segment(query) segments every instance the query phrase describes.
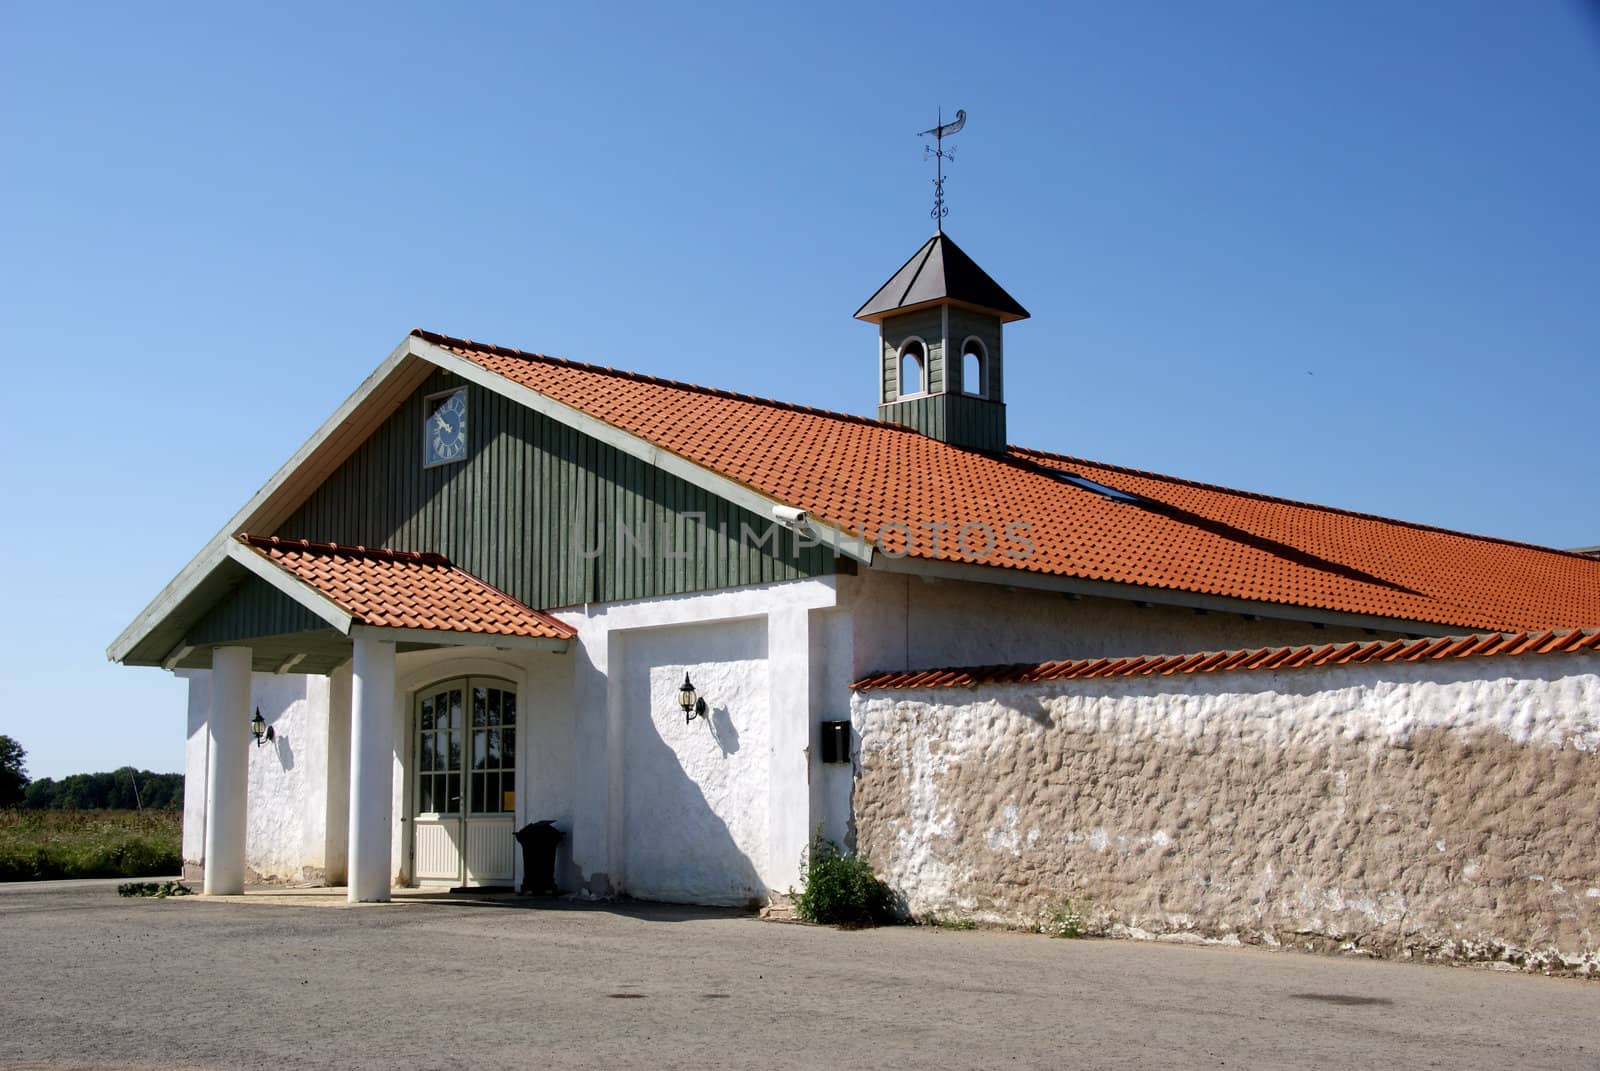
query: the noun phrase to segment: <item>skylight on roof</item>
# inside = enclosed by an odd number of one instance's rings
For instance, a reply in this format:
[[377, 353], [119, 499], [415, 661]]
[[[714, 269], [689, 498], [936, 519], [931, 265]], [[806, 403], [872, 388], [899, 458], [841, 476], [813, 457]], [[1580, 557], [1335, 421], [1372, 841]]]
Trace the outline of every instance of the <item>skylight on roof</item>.
[[1110, 500], [1129, 504], [1142, 505], [1147, 501], [1141, 496], [1114, 488], [1073, 473], [1057, 471], [1052, 474], [1054, 478], [1061, 482], [1090, 491]]

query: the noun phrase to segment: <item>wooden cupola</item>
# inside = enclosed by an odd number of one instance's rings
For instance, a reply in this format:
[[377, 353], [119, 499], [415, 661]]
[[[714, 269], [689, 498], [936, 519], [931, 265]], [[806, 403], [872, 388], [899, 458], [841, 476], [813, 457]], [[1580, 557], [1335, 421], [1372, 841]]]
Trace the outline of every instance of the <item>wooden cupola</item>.
[[880, 419], [901, 424], [955, 446], [991, 453], [1003, 453], [1006, 447], [1002, 338], [1002, 326], [1030, 315], [942, 231], [932, 236], [854, 315], [880, 326]]

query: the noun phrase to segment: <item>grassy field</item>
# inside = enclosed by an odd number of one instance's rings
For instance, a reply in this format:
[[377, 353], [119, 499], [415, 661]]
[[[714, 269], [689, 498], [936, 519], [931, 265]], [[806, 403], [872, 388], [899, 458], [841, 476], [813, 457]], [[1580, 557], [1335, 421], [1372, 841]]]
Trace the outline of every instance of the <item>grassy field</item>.
[[100, 877], [141, 877], [178, 874], [181, 869], [181, 811], [49, 810], [0, 810], [0, 881], [13, 881]]

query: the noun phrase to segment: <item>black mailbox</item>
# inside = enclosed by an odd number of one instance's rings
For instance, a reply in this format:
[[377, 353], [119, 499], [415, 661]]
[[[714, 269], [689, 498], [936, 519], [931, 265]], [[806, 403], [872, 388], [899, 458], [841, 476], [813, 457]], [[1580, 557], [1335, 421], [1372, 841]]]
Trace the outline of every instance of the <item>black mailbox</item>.
[[832, 764], [850, 762], [850, 723], [846, 721], [826, 721], [821, 724], [821, 752], [822, 762]]

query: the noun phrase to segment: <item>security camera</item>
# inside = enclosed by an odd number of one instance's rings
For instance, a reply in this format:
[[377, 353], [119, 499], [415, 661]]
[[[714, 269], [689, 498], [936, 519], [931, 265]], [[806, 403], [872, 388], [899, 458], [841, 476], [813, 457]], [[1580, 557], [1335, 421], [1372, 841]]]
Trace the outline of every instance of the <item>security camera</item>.
[[808, 516], [806, 511], [782, 505], [774, 505], [771, 510], [772, 516], [777, 520], [783, 523], [795, 526], [800, 526], [806, 524]]

